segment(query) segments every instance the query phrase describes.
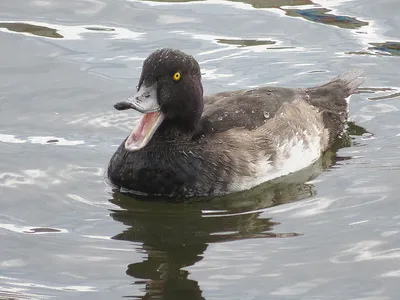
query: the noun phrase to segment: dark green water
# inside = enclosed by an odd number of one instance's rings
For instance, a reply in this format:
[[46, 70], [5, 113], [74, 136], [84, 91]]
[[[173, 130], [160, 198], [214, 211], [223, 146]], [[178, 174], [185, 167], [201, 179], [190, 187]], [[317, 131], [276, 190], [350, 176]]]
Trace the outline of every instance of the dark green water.
[[[312, 1], [308, 0], [195, 1], [27, 0], [1, 0], [0, 8], [0, 299], [216, 299], [377, 300], [398, 299], [400, 270], [400, 92], [399, 60], [400, 2], [395, 0]], [[132, 127], [138, 115], [133, 112], [116, 112], [112, 104], [131, 95], [136, 85], [143, 59], [158, 47], [175, 47], [194, 55], [202, 65], [205, 93], [270, 84], [295, 87], [316, 85], [352, 68], [364, 68], [366, 93], [354, 95], [350, 103], [351, 127], [352, 145], [327, 154], [311, 168], [238, 195], [185, 203], [145, 202], [112, 192], [105, 183], [103, 175], [110, 157]]]

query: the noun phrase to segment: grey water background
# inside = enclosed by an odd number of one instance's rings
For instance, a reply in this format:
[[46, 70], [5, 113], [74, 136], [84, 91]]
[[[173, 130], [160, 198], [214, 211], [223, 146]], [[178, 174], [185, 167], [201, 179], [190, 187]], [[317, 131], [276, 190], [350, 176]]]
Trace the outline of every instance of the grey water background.
[[[332, 299], [375, 300], [398, 299], [400, 291], [400, 204], [399, 199], [400, 153], [400, 60], [400, 1], [338, 0], [204, 1], [182, 2], [87, 0], [1, 0], [0, 8], [0, 299], [242, 299]], [[236, 196], [184, 203], [144, 202], [111, 191], [104, 181], [104, 172], [111, 156], [139, 117], [135, 112], [116, 112], [112, 104], [131, 95], [135, 88], [143, 59], [151, 52], [159, 47], [174, 47], [194, 55], [201, 64], [205, 93], [270, 84], [293, 87], [314, 86], [352, 68], [364, 68], [366, 93], [354, 95], [350, 103], [352, 145], [330, 153], [308, 169]]]

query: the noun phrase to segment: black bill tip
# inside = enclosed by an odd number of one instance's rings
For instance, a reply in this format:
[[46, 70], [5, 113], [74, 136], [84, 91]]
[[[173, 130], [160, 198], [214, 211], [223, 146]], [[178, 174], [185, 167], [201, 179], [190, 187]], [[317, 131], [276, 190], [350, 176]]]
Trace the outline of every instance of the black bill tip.
[[134, 107], [132, 103], [126, 101], [122, 101], [120, 102], [119, 102], [115, 104], [114, 103], [114, 108], [117, 110], [121, 110], [134, 109]]

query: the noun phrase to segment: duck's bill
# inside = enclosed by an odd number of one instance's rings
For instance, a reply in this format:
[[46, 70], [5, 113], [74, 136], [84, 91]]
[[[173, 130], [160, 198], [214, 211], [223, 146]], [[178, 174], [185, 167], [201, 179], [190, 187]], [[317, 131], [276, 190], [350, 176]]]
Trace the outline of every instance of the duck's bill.
[[131, 108], [137, 110], [143, 114], [138, 124], [125, 141], [125, 149], [128, 151], [136, 151], [146, 146], [149, 142], [164, 119], [164, 115], [160, 110], [157, 100], [157, 89], [155, 85], [149, 86], [145, 86], [144, 83], [138, 91], [136, 95], [128, 99], [129, 101], [120, 102], [113, 106], [119, 110], [129, 109]]
[[128, 98], [129, 107], [127, 108], [132, 108], [144, 114], [161, 110], [157, 100], [157, 83], [147, 86], [143, 83], [136, 94], [132, 97]]

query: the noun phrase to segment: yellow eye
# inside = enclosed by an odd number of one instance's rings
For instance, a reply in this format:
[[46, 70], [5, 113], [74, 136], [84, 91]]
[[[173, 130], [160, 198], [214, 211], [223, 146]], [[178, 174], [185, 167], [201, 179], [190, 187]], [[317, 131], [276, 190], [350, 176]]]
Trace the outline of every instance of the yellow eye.
[[179, 81], [181, 77], [181, 73], [180, 72], [176, 72], [173, 76], [173, 80], [175, 81]]

